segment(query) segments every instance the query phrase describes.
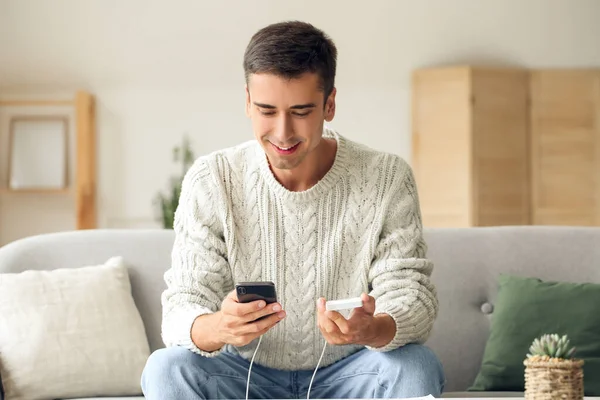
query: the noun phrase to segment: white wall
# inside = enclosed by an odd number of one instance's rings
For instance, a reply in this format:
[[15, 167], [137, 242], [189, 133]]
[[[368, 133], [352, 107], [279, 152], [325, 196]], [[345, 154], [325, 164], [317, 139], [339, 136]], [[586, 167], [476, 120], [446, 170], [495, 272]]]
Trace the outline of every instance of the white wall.
[[170, 158], [171, 148], [188, 132], [198, 155], [252, 138], [250, 126], [243, 113], [243, 87], [242, 54], [251, 35], [264, 24], [287, 19], [302, 19], [313, 23], [331, 35], [339, 48], [338, 87], [338, 113], [332, 125], [351, 138], [380, 149], [395, 152], [410, 160], [409, 80], [411, 71], [421, 66], [460, 63], [477, 63], [539, 67], [600, 66], [600, 0], [438, 0], [340, 1], [306, 0], [300, 2], [280, 1], [147, 1], [143, 0], [43, 1], [1, 0], [0, 5], [0, 98], [17, 95], [86, 89], [97, 95], [98, 105], [100, 225], [111, 227], [157, 226], [153, 219], [152, 198], [175, 170]]

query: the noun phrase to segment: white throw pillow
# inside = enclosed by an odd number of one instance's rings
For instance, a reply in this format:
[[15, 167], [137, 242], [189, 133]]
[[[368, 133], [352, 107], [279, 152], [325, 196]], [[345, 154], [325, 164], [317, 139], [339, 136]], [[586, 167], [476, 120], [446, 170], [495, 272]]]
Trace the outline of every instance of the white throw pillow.
[[19, 273], [0, 274], [0, 375], [3, 381], [6, 400], [137, 395], [141, 394], [140, 381], [142, 371], [150, 352], [143, 322], [132, 297], [128, 273], [121, 257], [114, 257], [102, 265], [44, 271], [27, 271]]

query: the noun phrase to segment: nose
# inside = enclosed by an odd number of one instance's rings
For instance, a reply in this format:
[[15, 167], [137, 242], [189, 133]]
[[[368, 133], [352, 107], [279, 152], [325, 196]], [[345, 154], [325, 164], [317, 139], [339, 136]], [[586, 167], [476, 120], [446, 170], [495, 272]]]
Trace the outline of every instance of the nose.
[[274, 135], [275, 139], [280, 143], [277, 144], [282, 146], [287, 145], [290, 139], [293, 138], [294, 134], [290, 116], [285, 113], [281, 113], [278, 118], [276, 126], [274, 131]]

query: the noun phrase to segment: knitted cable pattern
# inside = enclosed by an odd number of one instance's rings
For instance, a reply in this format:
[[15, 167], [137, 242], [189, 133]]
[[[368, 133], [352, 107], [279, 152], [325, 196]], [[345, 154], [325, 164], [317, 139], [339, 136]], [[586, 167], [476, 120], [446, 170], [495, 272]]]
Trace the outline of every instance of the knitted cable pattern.
[[[426, 257], [427, 246], [424, 240], [417, 191], [411, 168], [401, 157], [373, 150], [352, 141], [327, 128], [323, 137], [338, 141], [336, 159], [328, 173], [314, 187], [302, 192], [291, 192], [281, 185], [272, 174], [264, 152], [255, 140], [198, 158], [186, 175], [176, 218], [172, 265], [165, 274], [167, 288], [163, 294], [163, 338], [167, 346], [179, 345], [210, 358], [219, 354], [225, 349], [208, 353], [196, 347], [190, 338], [191, 326], [198, 315], [218, 311], [222, 300], [238, 281], [269, 280], [275, 282], [279, 298], [288, 316], [264, 336], [254, 362], [273, 368], [292, 370], [315, 368], [324, 341], [317, 325], [316, 301], [318, 297], [354, 297], [366, 292], [376, 298], [376, 314], [388, 313], [396, 323], [396, 333], [391, 342], [375, 351], [389, 351], [410, 342], [421, 343], [427, 340], [438, 311], [437, 293], [430, 280], [433, 265]], [[361, 346], [329, 346], [320, 366], [326, 366], [357, 351]], [[228, 351], [235, 351], [250, 360], [258, 340], [243, 347], [226, 346]]]

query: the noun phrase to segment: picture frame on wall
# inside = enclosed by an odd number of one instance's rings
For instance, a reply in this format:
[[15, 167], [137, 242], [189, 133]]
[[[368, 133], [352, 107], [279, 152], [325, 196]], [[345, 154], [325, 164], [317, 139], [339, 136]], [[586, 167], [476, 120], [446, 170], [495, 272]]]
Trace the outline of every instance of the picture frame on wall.
[[69, 120], [67, 116], [15, 116], [10, 119], [9, 146], [8, 184], [9, 190], [63, 190], [68, 188], [68, 126]]

